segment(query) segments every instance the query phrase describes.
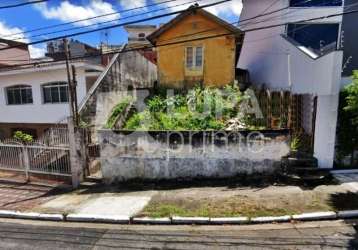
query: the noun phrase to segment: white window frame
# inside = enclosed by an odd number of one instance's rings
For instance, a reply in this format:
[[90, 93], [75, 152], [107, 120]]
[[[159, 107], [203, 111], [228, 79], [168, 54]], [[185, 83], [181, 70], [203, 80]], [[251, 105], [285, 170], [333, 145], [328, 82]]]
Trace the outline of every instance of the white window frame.
[[[33, 104], [33, 99], [32, 86], [28, 85], [13, 85], [5, 88], [5, 93], [6, 97], [7, 105], [26, 105]], [[20, 96], [20, 103], [9, 103], [9, 92], [7, 92], [11, 90], [19, 90]], [[22, 91], [23, 89], [30, 90], [31, 94], [31, 102], [22, 102]]]
[[[67, 82], [49, 82], [51, 83], [46, 83], [41, 86], [42, 88], [43, 104], [61, 104], [68, 103], [69, 101], [68, 84]], [[52, 101], [52, 93], [51, 96], [51, 102], [46, 101], [45, 93], [45, 89], [47, 89], [48, 88], [58, 88], [59, 101], [57, 102]], [[67, 89], [66, 93], [67, 95], [67, 101], [61, 101], [61, 93], [60, 88], [62, 87], [66, 87]]]
[[[189, 70], [201, 70], [203, 69], [204, 61], [204, 46], [202, 45], [194, 45], [190, 46], [186, 46], [185, 49], [185, 68]], [[200, 48], [201, 48], [202, 52], [201, 58], [202, 60], [200, 61], [202, 61], [200, 66], [197, 66], [197, 49]], [[192, 67], [188, 66], [188, 49], [191, 48], [192, 48], [192, 58], [193, 56], [192, 63]]]

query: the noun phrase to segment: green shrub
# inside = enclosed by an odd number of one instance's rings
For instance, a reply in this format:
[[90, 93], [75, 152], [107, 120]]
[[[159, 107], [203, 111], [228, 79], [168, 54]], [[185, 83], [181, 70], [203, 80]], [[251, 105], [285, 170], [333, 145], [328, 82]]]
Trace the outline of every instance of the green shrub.
[[13, 136], [13, 138], [19, 140], [24, 143], [30, 143], [34, 141], [32, 140], [34, 140], [32, 135], [24, 133], [25, 132], [20, 131], [16, 131]]
[[[181, 93], [167, 98], [157, 95], [151, 98], [147, 102], [147, 107], [143, 112], [137, 113], [130, 117], [123, 128], [130, 130], [220, 130], [225, 129], [226, 120], [238, 116], [240, 103], [246, 96], [236, 87], [228, 86], [223, 89], [213, 88], [206, 88], [196, 87], [188, 91], [187, 94]], [[222, 111], [222, 114], [217, 114], [217, 111]]]
[[107, 118], [106, 126], [104, 127], [111, 129], [114, 127], [118, 119], [123, 112], [130, 104], [132, 100], [132, 98], [130, 97], [125, 97], [123, 100], [114, 107], [108, 119]]
[[165, 110], [166, 109], [166, 105], [165, 101], [162, 97], [158, 96], [154, 96], [153, 98], [148, 101], [147, 106], [150, 112], [161, 112]]

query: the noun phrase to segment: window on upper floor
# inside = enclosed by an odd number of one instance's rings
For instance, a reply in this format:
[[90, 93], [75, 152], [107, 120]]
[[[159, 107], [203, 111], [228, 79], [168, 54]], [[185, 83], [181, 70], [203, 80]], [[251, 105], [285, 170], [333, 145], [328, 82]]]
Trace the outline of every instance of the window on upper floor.
[[44, 103], [53, 103], [51, 104], [60, 103], [64, 103], [68, 102], [68, 84], [65, 82], [54, 82], [56, 83], [52, 83], [46, 84], [42, 86]]
[[186, 47], [186, 68], [189, 69], [201, 69], [203, 65], [203, 47], [201, 46], [198, 46], [194, 47]]
[[342, 6], [343, 2], [343, 0], [290, 0], [290, 7], [316, 7], [333, 6]]
[[141, 41], [145, 41], [146, 40], [146, 36], [145, 33], [139, 33], [138, 36], [138, 40]]
[[337, 49], [337, 45], [339, 34], [339, 24], [302, 24], [299, 23], [295, 24], [289, 24], [287, 27], [287, 36], [291, 38], [298, 43], [303, 46], [309, 49], [318, 55], [326, 54], [326, 53]]
[[25, 85], [17, 85], [15, 86], [11, 86], [6, 88], [7, 102], [8, 105], [14, 105], [31, 104], [33, 103], [32, 90], [31, 86]]

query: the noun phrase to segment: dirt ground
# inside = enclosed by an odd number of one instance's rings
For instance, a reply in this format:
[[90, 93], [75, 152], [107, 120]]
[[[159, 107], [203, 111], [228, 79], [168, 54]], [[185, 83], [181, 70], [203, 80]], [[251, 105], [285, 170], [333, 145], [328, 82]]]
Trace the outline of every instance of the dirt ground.
[[264, 187], [207, 187], [187, 188], [171, 190], [162, 190], [153, 197], [150, 202], [139, 215], [156, 217], [177, 215], [178, 216], [205, 216], [220, 217], [243, 216], [255, 217], [256, 216], [275, 216], [308, 212], [327, 211], [331, 210], [336, 211], [341, 210], [358, 209], [358, 190], [347, 183], [340, 185], [324, 185], [309, 189], [296, 186], [278, 186], [272, 185]]

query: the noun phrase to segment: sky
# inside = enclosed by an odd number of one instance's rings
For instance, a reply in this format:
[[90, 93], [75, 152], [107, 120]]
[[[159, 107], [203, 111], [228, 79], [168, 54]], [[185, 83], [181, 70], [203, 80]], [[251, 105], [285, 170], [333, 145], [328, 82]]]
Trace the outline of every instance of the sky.
[[[1, 9], [1, 6], [11, 5], [33, 0], [0, 0], [0, 37], [2, 38], [26, 42], [41, 40], [63, 35], [121, 23], [145, 18], [171, 12], [185, 9], [196, 2], [200, 5], [203, 5], [219, 1], [221, 0], [170, 0], [129, 0], [49, 0], [46, 2], [28, 5], [20, 7], [5, 9]], [[107, 42], [110, 44], [124, 44], [127, 40], [127, 34], [121, 26], [107, 31], [108, 36], [103, 32], [96, 32], [84, 35], [73, 37], [73, 38], [89, 44], [93, 46], [97, 46], [102, 42]], [[229, 22], [233, 22], [238, 21], [241, 12], [242, 6], [241, 0], [232, 0], [228, 2], [205, 9]], [[112, 13], [113, 14], [64, 26], [21, 34], [16, 34], [18, 33], [51, 25], [56, 25], [106, 14]], [[38, 44], [30, 47], [31, 57], [35, 58], [43, 56], [46, 50], [46, 44]], [[156, 25], [167, 22], [175, 16], [171, 16], [142, 23], [140, 24], [154, 24]], [[75, 30], [65, 31], [60, 30], [76, 28]], [[109, 22], [100, 26], [99, 22]], [[43, 34], [57, 31], [61, 32], [50, 34]], [[153, 5], [149, 7], [141, 8], [148, 5]], [[83, 27], [88, 25], [93, 25], [90, 27]], [[134, 11], [133, 8], [139, 8]]]

